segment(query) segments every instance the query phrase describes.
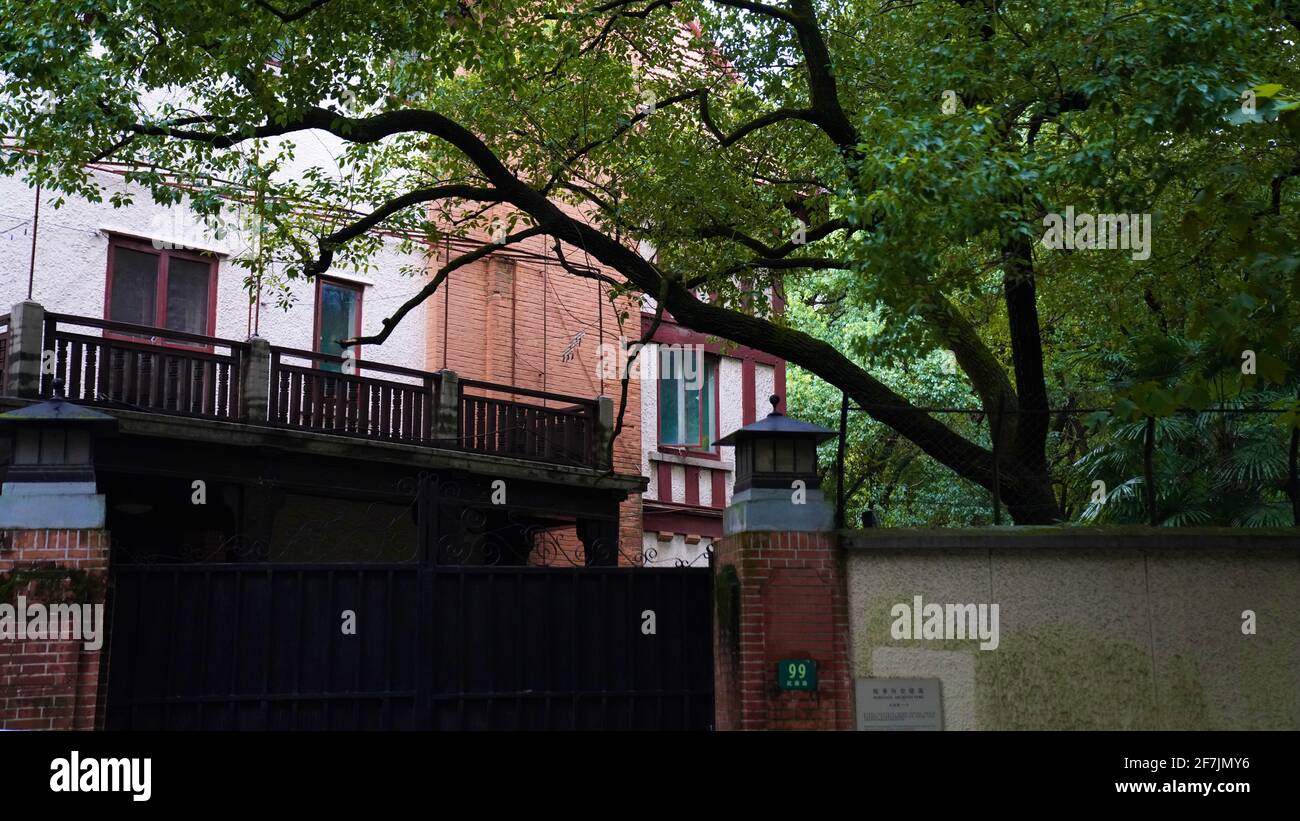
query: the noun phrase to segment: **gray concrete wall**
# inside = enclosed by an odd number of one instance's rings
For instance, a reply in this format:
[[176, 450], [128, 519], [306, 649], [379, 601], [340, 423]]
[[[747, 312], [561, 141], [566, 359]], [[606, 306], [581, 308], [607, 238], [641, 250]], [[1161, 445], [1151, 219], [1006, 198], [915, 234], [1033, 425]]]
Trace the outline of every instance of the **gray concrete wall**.
[[[942, 680], [946, 729], [1300, 729], [1300, 535], [1292, 531], [1158, 531], [1076, 528], [1067, 530], [988, 531], [856, 531], [845, 535], [854, 675], [858, 677], [936, 677]], [[893, 638], [891, 608], [919, 594], [927, 604], [999, 604], [998, 648], [982, 651], [977, 640]], [[1256, 634], [1242, 634], [1245, 610], [1255, 612]]]

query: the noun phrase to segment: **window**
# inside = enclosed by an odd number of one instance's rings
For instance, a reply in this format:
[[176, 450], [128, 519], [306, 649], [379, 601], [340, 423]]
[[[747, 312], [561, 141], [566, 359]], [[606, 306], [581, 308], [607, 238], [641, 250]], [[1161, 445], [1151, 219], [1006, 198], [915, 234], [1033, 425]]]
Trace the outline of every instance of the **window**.
[[[315, 351], [338, 356], [344, 355], [344, 349], [337, 341], [361, 335], [361, 314], [362, 292], [359, 286], [318, 277], [315, 343]], [[319, 367], [324, 370], [342, 371], [342, 364], [334, 362], [320, 362]], [[353, 346], [353, 356], [360, 359], [360, 348]]]
[[660, 345], [659, 350], [659, 440], [661, 445], [712, 451], [711, 443], [717, 438], [717, 357], [708, 355], [695, 348]]
[[214, 332], [215, 318], [216, 259], [191, 252], [155, 248], [149, 243], [114, 237], [110, 242], [106, 302], [106, 319], [209, 336]]

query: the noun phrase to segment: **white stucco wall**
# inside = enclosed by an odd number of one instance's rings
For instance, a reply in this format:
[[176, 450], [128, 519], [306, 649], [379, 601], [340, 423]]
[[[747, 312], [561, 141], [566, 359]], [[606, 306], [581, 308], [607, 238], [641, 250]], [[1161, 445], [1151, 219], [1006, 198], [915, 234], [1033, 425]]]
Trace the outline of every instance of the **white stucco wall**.
[[[687, 544], [685, 536], [676, 533], [670, 541], [661, 541], [656, 533], [646, 532], [643, 536], [642, 547], [647, 566], [678, 566], [679, 564], [696, 567], [706, 567], [708, 562], [707, 549], [713, 540], [707, 537], [702, 537], [697, 544]], [[653, 559], [648, 558], [653, 555]]]
[[657, 448], [657, 388], [656, 383], [658, 376], [657, 346], [652, 344], [646, 346], [638, 358], [641, 368], [639, 372], [643, 380], [641, 394], [641, 431], [642, 475], [649, 477], [650, 481], [646, 490], [642, 495], [643, 500], [657, 500], [657, 489], [651, 455]]
[[775, 391], [775, 370], [773, 366], [757, 363], [755, 367], [755, 411], [757, 419], [762, 419], [773, 410], [769, 400]]
[[[128, 185], [120, 175], [95, 171], [95, 177], [108, 192], [130, 190], [134, 203], [117, 209], [107, 202], [97, 203], [70, 197], [58, 210], [52, 206], [56, 195], [47, 190], [42, 197], [32, 298], [52, 311], [103, 319], [109, 232], [197, 247], [228, 254], [241, 250], [233, 238], [216, 239], [196, 227], [185, 206], [167, 207], [155, 203], [144, 188]], [[0, 177], [0, 313], [27, 297], [34, 191], [22, 179]], [[362, 284], [362, 331], [368, 334], [381, 330], [381, 321], [422, 286], [422, 277], [401, 276], [402, 267], [421, 264], [419, 254], [402, 254], [391, 240], [364, 275], [333, 269], [329, 276]], [[291, 285], [292, 306], [286, 311], [276, 306], [275, 296], [264, 294], [258, 322], [258, 333], [275, 345], [312, 349], [313, 343], [315, 283], [296, 279]], [[224, 258], [219, 261], [215, 336], [241, 341], [250, 334], [249, 293], [243, 285], [247, 271]], [[423, 306], [410, 313], [382, 346], [368, 346], [361, 351], [364, 359], [419, 368], [423, 365], [423, 310]], [[304, 138], [298, 166], [318, 164], [330, 169], [333, 163], [322, 141]]]
[[[741, 360], [731, 357], [722, 357], [719, 367], [719, 388], [720, 436], [728, 435], [743, 426], [743, 387], [742, 383], [743, 367]], [[734, 461], [734, 449], [725, 449], [722, 454], [723, 460], [729, 462]]]

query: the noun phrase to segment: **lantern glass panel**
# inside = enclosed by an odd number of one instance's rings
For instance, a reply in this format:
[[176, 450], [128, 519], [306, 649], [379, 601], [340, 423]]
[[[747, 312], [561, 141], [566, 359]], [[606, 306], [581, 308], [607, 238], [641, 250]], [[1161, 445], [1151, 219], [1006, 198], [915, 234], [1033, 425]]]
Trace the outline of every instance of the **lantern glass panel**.
[[815, 472], [815, 444], [812, 440], [807, 439], [798, 441], [796, 447], [796, 472], [802, 474], [811, 474]]
[[74, 430], [68, 431], [67, 450], [67, 463], [73, 465], [86, 465], [91, 464], [91, 439], [90, 432], [86, 430]]
[[66, 464], [66, 430], [59, 428], [50, 428], [42, 432], [41, 452], [40, 463], [46, 465], [59, 465]]
[[40, 453], [40, 434], [38, 430], [31, 428], [24, 428], [17, 431], [14, 452], [12, 458], [13, 464], [33, 465], [39, 463]]
[[754, 442], [755, 458], [755, 472], [764, 473], [772, 473], [774, 470], [774, 463], [773, 442], [769, 439], [761, 439]]
[[795, 468], [794, 441], [790, 439], [781, 439], [774, 442], [775, 458], [775, 471], [781, 473], [793, 473]]

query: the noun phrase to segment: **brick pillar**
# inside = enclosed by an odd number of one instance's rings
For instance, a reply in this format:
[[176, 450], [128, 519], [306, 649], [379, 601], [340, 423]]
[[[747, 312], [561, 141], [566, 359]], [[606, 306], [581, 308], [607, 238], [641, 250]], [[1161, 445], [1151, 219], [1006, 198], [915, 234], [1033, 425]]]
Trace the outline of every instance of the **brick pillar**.
[[485, 370], [484, 380], [515, 385], [515, 310], [515, 266], [512, 260], [495, 257], [489, 260], [485, 299], [485, 330], [483, 339]]
[[[844, 563], [833, 532], [770, 532], [739, 532], [714, 543], [715, 602], [717, 609], [714, 634], [716, 721], [717, 730], [853, 729], [854, 715]], [[817, 689], [809, 692], [778, 689], [777, 666], [782, 659], [811, 659], [817, 662]]]
[[23, 616], [6, 608], [0, 610], [0, 729], [95, 730], [101, 722], [97, 707], [100, 662], [107, 648], [107, 630], [102, 618], [107, 580], [109, 545], [108, 532], [102, 529], [30, 529], [0, 531], [0, 605], [15, 606], [20, 595], [29, 609], [32, 604], [79, 604], [102, 605], [96, 618], [102, 647], [88, 650], [85, 641], [74, 638], [45, 637], [20, 639], [10, 636], [1, 622]]

